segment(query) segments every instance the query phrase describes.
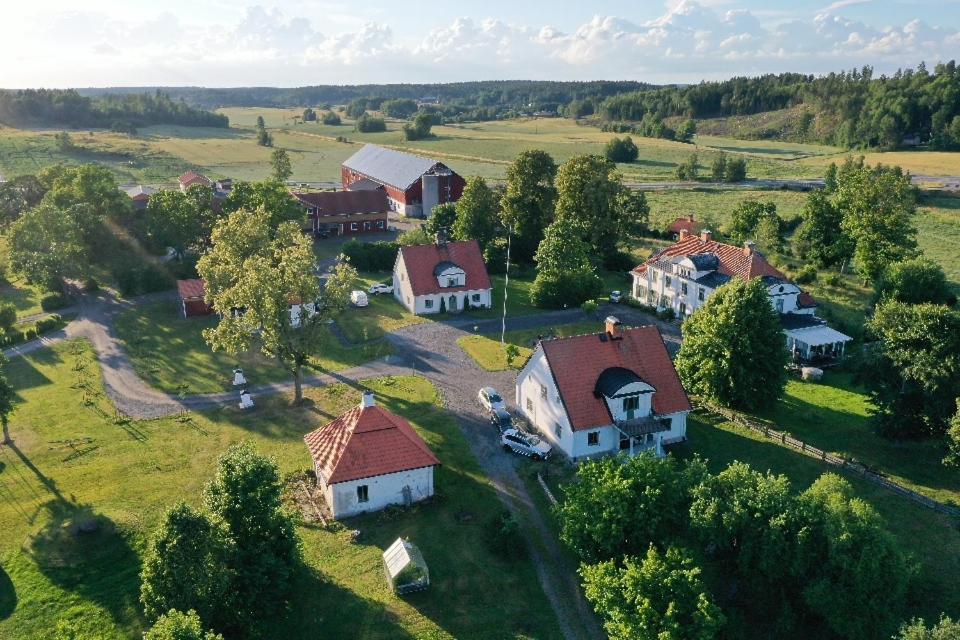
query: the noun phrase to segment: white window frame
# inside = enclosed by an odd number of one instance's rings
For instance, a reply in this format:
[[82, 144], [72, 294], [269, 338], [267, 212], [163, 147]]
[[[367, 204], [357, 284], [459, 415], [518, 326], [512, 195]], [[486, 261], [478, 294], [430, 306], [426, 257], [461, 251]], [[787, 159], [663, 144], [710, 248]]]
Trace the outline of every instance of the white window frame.
[[587, 446], [594, 447], [599, 446], [600, 442], [600, 431], [592, 431], [587, 433]]
[[364, 503], [369, 502], [369, 485], [363, 484], [365, 485], [359, 485], [356, 487], [357, 497], [358, 503]]

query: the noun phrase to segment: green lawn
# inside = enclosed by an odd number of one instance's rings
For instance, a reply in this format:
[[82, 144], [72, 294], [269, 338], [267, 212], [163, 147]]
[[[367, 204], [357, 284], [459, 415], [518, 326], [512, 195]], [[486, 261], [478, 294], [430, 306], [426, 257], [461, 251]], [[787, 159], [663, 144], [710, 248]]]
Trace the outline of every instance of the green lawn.
[[30, 285], [20, 276], [11, 272], [8, 265], [8, 238], [0, 235], [0, 299], [13, 303], [17, 310], [18, 318], [35, 314], [41, 313], [40, 300], [43, 294], [38, 288]]
[[[369, 306], [361, 308], [349, 307], [336, 320], [338, 326], [350, 342], [359, 343], [381, 339], [388, 333], [409, 325], [427, 322], [428, 319], [411, 314], [390, 294], [368, 295]], [[391, 275], [388, 271], [381, 273], [362, 273], [356, 288], [367, 291], [372, 284], [391, 281]]]
[[[58, 621], [70, 620], [82, 638], [139, 638], [145, 626], [138, 602], [140, 561], [147, 539], [166, 509], [181, 499], [195, 504], [214, 469], [217, 457], [230, 443], [251, 439], [262, 453], [275, 457], [283, 474], [309, 469], [310, 459], [301, 437], [356, 403], [360, 390], [342, 385], [306, 391], [308, 403], [292, 409], [289, 397], [261, 398], [254, 413], [243, 413], [231, 407], [202, 414], [143, 422], [117, 420], [104, 396], [94, 355], [87, 342], [65, 343], [13, 361], [8, 372], [21, 402], [11, 424], [17, 446], [0, 452], [0, 481], [5, 489], [0, 511], [4, 534], [0, 540], [0, 637], [12, 640], [54, 637]], [[346, 522], [348, 528], [362, 531], [358, 542], [352, 543], [346, 530], [299, 526], [308, 569], [301, 577], [289, 613], [268, 625], [270, 638], [355, 638], [362, 640], [405, 638], [560, 638], [560, 632], [530, 564], [505, 561], [485, 544], [489, 524], [501, 507], [451, 415], [440, 407], [438, 392], [423, 378], [402, 377], [367, 381], [381, 403], [411, 421], [443, 463], [435, 475], [439, 499], [402, 513], [366, 516]], [[398, 536], [408, 536], [419, 545], [431, 569], [432, 589], [403, 599], [391, 595], [383, 576], [380, 552]], [[73, 525], [92, 516], [99, 525], [97, 532], [81, 532]]]
[[707, 186], [696, 190], [667, 190], [646, 192], [646, 198], [650, 207], [650, 225], [655, 229], [666, 229], [676, 218], [694, 214], [697, 220], [703, 221], [709, 226], [719, 225], [721, 228], [728, 224], [733, 210], [739, 203], [748, 200], [773, 201], [781, 218], [788, 219], [800, 214], [807, 199], [806, 193], [791, 191], [728, 191], [712, 189]]
[[[216, 316], [183, 318], [177, 301], [164, 301], [136, 307], [121, 313], [116, 320], [116, 331], [138, 374], [150, 385], [173, 394], [182, 390], [189, 394], [221, 392], [230, 389], [233, 368], [239, 365], [244, 368], [247, 379], [254, 385], [291, 379], [290, 374], [274, 360], [256, 352], [235, 356], [221, 352], [214, 352], [206, 345], [201, 331], [216, 324]], [[324, 371], [337, 371], [383, 357], [391, 353], [390, 344], [379, 340], [348, 346], [343, 345], [332, 333], [328, 333], [321, 348], [312, 359], [312, 363]]]

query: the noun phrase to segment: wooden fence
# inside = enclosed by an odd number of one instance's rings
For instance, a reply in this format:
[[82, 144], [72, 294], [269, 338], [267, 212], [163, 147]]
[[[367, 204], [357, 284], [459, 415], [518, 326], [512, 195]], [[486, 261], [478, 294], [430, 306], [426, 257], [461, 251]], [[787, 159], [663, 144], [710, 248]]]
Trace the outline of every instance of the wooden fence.
[[858, 462], [845, 459], [822, 450], [795, 438], [784, 432], [778, 431], [758, 422], [753, 421], [735, 412], [711, 405], [701, 404], [700, 408], [742, 427], [761, 434], [770, 439], [797, 450], [826, 464], [856, 475], [909, 499], [916, 503], [940, 513], [956, 518], [960, 518], [960, 508], [942, 503], [903, 486], [889, 479]]

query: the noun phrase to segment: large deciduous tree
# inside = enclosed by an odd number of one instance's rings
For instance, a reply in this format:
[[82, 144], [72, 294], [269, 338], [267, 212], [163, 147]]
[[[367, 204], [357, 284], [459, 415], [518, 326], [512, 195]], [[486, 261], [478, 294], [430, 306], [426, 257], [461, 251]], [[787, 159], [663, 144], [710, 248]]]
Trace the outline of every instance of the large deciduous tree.
[[566, 219], [559, 219], [548, 227], [544, 238], [536, 252], [537, 275], [530, 290], [530, 299], [534, 306], [548, 308], [558, 308], [568, 306], [576, 306], [599, 293], [602, 287], [602, 282], [591, 259], [590, 248], [579, 236], [579, 230]]
[[48, 202], [24, 213], [9, 229], [9, 261], [12, 269], [24, 275], [28, 281], [53, 290], [58, 289], [62, 280], [69, 277], [81, 278], [88, 273], [92, 254], [86, 241], [84, 229], [92, 214], [88, 205], [73, 205], [61, 210]]
[[894, 640], [956, 640], [960, 639], [960, 621], [956, 621], [947, 616], [942, 615], [938, 623], [931, 628], [927, 628], [923, 619], [913, 619], [908, 623], [903, 625]]
[[754, 238], [758, 227], [764, 219], [772, 219], [776, 221], [779, 228], [779, 220], [775, 203], [771, 201], [746, 200], [739, 203], [733, 210], [730, 223], [727, 229], [727, 235], [739, 243]]
[[[303, 368], [322, 343], [328, 331], [326, 322], [346, 308], [356, 271], [346, 263], [336, 265], [322, 288], [315, 272], [316, 264], [311, 241], [295, 223], [284, 222], [272, 233], [266, 210], [237, 211], [218, 223], [213, 232], [213, 247], [198, 261], [198, 272], [206, 282], [207, 299], [221, 317], [216, 327], [204, 330], [204, 338], [213, 349], [236, 353], [246, 351], [258, 342], [263, 353], [278, 360], [288, 368], [295, 382], [295, 402], [302, 402]], [[315, 303], [315, 312], [311, 313], [303, 305], [297, 313], [292, 306]]]
[[458, 209], [456, 205], [450, 202], [441, 204], [435, 206], [423, 226], [424, 230], [433, 238], [438, 234], [442, 232], [449, 235], [456, 221], [458, 213]]
[[612, 640], [711, 640], [717, 637], [725, 622], [722, 612], [707, 593], [700, 575], [701, 571], [686, 551], [670, 546], [662, 555], [651, 545], [643, 558], [626, 558], [621, 567], [612, 561], [581, 567], [585, 594], [604, 621], [604, 627]]
[[876, 285], [876, 299], [890, 299], [911, 304], [931, 303], [952, 305], [956, 300], [941, 266], [926, 257], [918, 257], [890, 264]]
[[507, 169], [506, 189], [501, 200], [501, 218], [503, 226], [509, 230], [512, 235], [511, 260], [525, 264], [531, 263], [547, 228], [553, 220], [557, 193], [554, 183], [557, 172], [556, 164], [547, 152], [539, 150], [522, 151]]
[[234, 185], [230, 193], [223, 203], [222, 210], [226, 215], [242, 209], [252, 211], [263, 208], [268, 214], [270, 228], [276, 228], [283, 222], [290, 221], [300, 223], [305, 220], [306, 214], [303, 208], [290, 193], [281, 181], [274, 180], [268, 180], [260, 182], [239, 182]]
[[456, 220], [453, 225], [453, 238], [457, 240], [478, 240], [481, 252], [485, 252], [487, 245], [497, 236], [499, 223], [498, 218], [498, 196], [487, 184], [483, 178], [478, 176], [468, 179], [461, 198], [456, 202]]
[[16, 176], [5, 183], [0, 183], [0, 230], [5, 229], [19, 218], [27, 211], [38, 204], [46, 192], [46, 187], [33, 175]]
[[812, 191], [808, 197], [801, 215], [802, 220], [793, 238], [794, 245], [800, 256], [811, 260], [820, 267], [840, 266], [852, 257], [855, 244], [853, 240], [843, 229], [843, 212], [832, 201], [828, 189]]
[[153, 241], [162, 247], [172, 247], [178, 256], [182, 258], [187, 251], [199, 249], [209, 238], [217, 217], [212, 207], [213, 193], [211, 188], [201, 185], [193, 185], [186, 193], [176, 190], [161, 190], [150, 197], [146, 211], [146, 227]]
[[276, 148], [271, 154], [271, 164], [273, 171], [272, 178], [281, 183], [286, 181], [293, 173], [292, 165], [290, 157], [286, 149], [280, 148]]
[[676, 368], [687, 390], [712, 402], [741, 409], [752, 409], [770, 405], [781, 395], [786, 383], [786, 366], [789, 358], [778, 316], [770, 302], [766, 287], [760, 277], [747, 282], [737, 277], [718, 289], [683, 325], [684, 340], [676, 360]]

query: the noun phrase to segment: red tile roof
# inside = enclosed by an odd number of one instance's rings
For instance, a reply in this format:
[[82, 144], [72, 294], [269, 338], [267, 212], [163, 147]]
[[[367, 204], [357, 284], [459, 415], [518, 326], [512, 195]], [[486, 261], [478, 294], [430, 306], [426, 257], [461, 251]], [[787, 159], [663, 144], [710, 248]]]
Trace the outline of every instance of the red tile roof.
[[688, 236], [687, 238], [657, 252], [643, 264], [634, 269], [633, 273], [642, 274], [646, 271], [646, 266], [662, 260], [674, 257], [711, 253], [717, 255], [719, 262], [718, 273], [732, 276], [739, 276], [747, 280], [763, 276], [768, 276], [783, 280], [787, 280], [786, 276], [767, 262], [763, 255], [754, 250], [749, 255], [745, 255], [743, 248], [710, 240], [705, 241], [699, 236]]
[[389, 209], [387, 195], [385, 189], [376, 189], [372, 190], [344, 191], [334, 191], [307, 193], [293, 193], [294, 197], [308, 208], [317, 208], [320, 216], [337, 216], [366, 213], [382, 213], [386, 214]]
[[202, 300], [205, 296], [205, 281], [202, 279], [191, 279], [187, 280], [177, 280], [177, 287], [181, 300], [201, 298]]
[[653, 410], [655, 414], [664, 415], [691, 410], [691, 405], [657, 327], [646, 326], [623, 330], [623, 340], [601, 340], [600, 335], [594, 334], [541, 341], [541, 345], [557, 385], [573, 429], [583, 430], [611, 424], [611, 417], [604, 400], [593, 393], [600, 374], [608, 369], [618, 367], [632, 371], [656, 390], [653, 396]]
[[212, 184], [209, 178], [191, 170], [181, 175], [179, 179], [180, 184], [188, 187], [194, 184], [202, 184], [209, 187]]
[[[447, 293], [474, 290], [492, 289], [492, 285], [478, 244], [476, 240], [449, 242], [444, 245], [433, 244], [401, 246], [400, 255], [406, 267], [414, 296], [430, 294]], [[442, 262], [450, 262], [464, 270], [466, 275], [464, 287], [440, 287], [434, 269]]]
[[337, 483], [438, 465], [439, 461], [426, 444], [406, 420], [378, 406], [357, 406], [326, 425], [306, 435], [304, 439], [317, 466], [328, 484]]
[[682, 217], [674, 220], [668, 228], [668, 231], [675, 234], [679, 234], [682, 230], [686, 230], [688, 233], [695, 234], [699, 233], [702, 226], [702, 224], [688, 217]]
[[802, 308], [809, 308], [818, 306], [818, 304], [811, 294], [806, 292], [802, 292], [798, 295], [797, 302], [798, 306]]

